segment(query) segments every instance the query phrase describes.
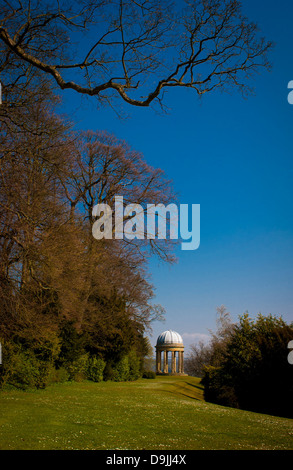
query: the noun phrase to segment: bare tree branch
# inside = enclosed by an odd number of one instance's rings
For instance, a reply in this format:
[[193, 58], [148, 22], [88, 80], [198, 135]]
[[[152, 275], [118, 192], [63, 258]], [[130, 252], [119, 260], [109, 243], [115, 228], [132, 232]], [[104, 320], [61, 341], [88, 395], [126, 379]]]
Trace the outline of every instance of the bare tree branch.
[[7, 71], [13, 57], [20, 64], [25, 64], [52, 78], [61, 90], [72, 89], [79, 93], [96, 97], [101, 101], [117, 95], [129, 104], [144, 107], [161, 98], [163, 89], [180, 86], [193, 88], [199, 96], [218, 88], [224, 89], [237, 88], [244, 94], [250, 92], [249, 81], [252, 75], [262, 68], [270, 68], [267, 56], [273, 44], [259, 37], [256, 25], [248, 21], [241, 13], [241, 3], [236, 0], [210, 0], [188, 1], [184, 9], [173, 7], [167, 2], [120, 0], [118, 5], [113, 1], [103, 2], [73, 1], [71, 8], [66, 7], [66, 2], [59, 0], [56, 5], [38, 0], [19, 2], [12, 0], [10, 4], [6, 2], [0, 22], [0, 40], [5, 48], [5, 59], [2, 64], [2, 70]]

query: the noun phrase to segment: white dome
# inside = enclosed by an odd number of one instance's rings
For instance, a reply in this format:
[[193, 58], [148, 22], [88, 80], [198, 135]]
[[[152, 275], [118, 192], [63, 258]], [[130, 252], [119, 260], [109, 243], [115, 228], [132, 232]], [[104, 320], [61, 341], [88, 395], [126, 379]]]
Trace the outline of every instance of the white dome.
[[159, 335], [159, 336], [157, 340], [157, 345], [172, 344], [179, 344], [177, 343], [183, 344], [183, 342], [182, 338], [178, 333], [171, 330], [168, 330]]

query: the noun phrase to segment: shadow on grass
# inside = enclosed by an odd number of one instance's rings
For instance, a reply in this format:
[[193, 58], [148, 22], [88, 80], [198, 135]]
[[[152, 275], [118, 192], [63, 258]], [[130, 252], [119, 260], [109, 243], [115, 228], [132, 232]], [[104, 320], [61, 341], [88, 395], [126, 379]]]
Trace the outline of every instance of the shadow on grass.
[[169, 393], [173, 395], [182, 396], [189, 398], [193, 400], [202, 401], [204, 401], [203, 392], [203, 387], [197, 384], [189, 382], [190, 381], [185, 381], [180, 383], [176, 383], [164, 384], [164, 389], [163, 387], [162, 391]]
[[191, 382], [186, 382], [186, 384], [197, 389], [201, 391], [203, 391], [203, 386], [199, 384], [189, 383]]

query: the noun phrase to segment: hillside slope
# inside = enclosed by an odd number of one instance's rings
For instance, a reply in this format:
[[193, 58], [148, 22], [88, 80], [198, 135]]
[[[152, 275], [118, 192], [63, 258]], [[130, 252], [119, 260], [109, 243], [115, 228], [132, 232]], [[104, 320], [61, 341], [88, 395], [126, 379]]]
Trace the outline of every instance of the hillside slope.
[[206, 449], [293, 449], [293, 420], [227, 408], [207, 403], [203, 399], [203, 392], [198, 379], [191, 377], [158, 377], [154, 380], [142, 379], [135, 382], [122, 383], [108, 382], [95, 383], [91, 382], [56, 384], [44, 390], [26, 391], [0, 391], [0, 449], [109, 449], [193, 450]]

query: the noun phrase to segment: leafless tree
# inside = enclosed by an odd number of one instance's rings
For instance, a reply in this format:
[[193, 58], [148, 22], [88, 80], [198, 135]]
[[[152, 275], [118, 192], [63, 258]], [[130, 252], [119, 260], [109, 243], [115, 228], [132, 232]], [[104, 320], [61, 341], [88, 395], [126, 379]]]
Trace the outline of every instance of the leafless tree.
[[205, 367], [208, 366], [218, 367], [223, 360], [228, 341], [231, 339], [235, 326], [232, 321], [229, 313], [224, 305], [222, 305], [216, 308], [217, 315], [216, 316], [216, 324], [217, 328], [215, 332], [209, 331], [210, 335], [210, 339], [207, 343], [201, 342], [191, 345], [191, 352], [189, 356], [186, 360], [185, 370], [191, 375], [203, 378]]
[[[174, 262], [173, 248], [177, 241], [169, 240], [148, 240], [146, 236], [142, 239], [115, 239], [114, 201], [116, 194], [124, 197], [124, 205], [134, 202], [141, 205], [142, 211], [146, 211], [146, 204], [168, 203], [177, 199], [171, 183], [161, 170], [150, 167], [139, 153], [129, 147], [127, 143], [106, 132], [80, 132], [74, 141], [74, 148], [68, 161], [67, 169], [60, 178], [70, 207], [70, 216], [73, 221], [77, 216], [83, 220], [84, 238], [86, 245], [86, 281], [83, 292], [85, 314], [81, 320], [97, 315], [96, 301], [91, 303], [91, 299], [111, 297], [114, 291], [123, 299], [124, 306], [131, 318], [149, 327], [152, 320], [162, 318], [164, 311], [161, 306], [151, 304], [155, 294], [146, 269], [149, 256], [155, 254], [163, 261]], [[92, 233], [92, 226], [95, 219], [93, 215], [93, 206], [104, 203], [113, 208], [113, 240], [96, 240]]]
[[4, 91], [33, 79], [32, 70], [37, 70], [44, 77], [51, 77], [56, 85], [62, 89], [72, 89], [79, 93], [97, 97], [100, 103], [111, 103], [114, 96], [119, 97], [128, 104], [138, 106], [148, 106], [156, 100], [161, 102], [164, 90], [174, 87], [188, 87], [194, 89], [199, 96], [216, 89], [227, 90], [237, 88], [245, 95], [251, 91], [250, 78], [263, 67], [269, 68], [268, 53], [273, 45], [259, 36], [257, 26], [244, 17], [241, 11], [241, 2], [236, 0], [191, 0], [174, 2], [149, 0], [109, 0], [105, 1], [79, 0], [49, 0], [3, 0], [1, 9], [0, 40], [2, 44], [2, 58], [0, 64], [1, 79], [4, 84]]
[[[99, 132], [88, 131], [79, 133], [76, 137], [74, 155], [68, 165], [67, 175], [63, 180], [64, 189], [71, 208], [72, 216], [76, 211], [76, 207], [81, 210], [89, 227], [91, 240], [92, 238], [92, 225], [95, 219], [93, 215], [93, 207], [97, 204], [109, 204], [115, 212], [114, 204], [115, 196], [122, 196], [124, 207], [131, 203], [139, 204], [145, 217], [147, 209], [147, 204], [155, 205], [160, 203], [166, 205], [176, 202], [177, 196], [173, 188], [172, 182], [166, 177], [161, 169], [152, 167], [146, 163], [141, 154], [129, 147], [127, 143], [106, 132]], [[140, 241], [128, 240], [124, 237], [121, 243], [125, 250], [125, 245], [131, 245], [131, 249], [143, 257], [147, 252], [158, 255], [162, 259], [170, 262], [174, 261], [172, 250], [177, 242], [169, 239], [167, 243], [156, 238], [152, 240], [147, 239], [147, 225], [145, 222]], [[113, 219], [113, 238], [115, 238], [115, 223]], [[117, 239], [115, 245], [120, 245]]]

